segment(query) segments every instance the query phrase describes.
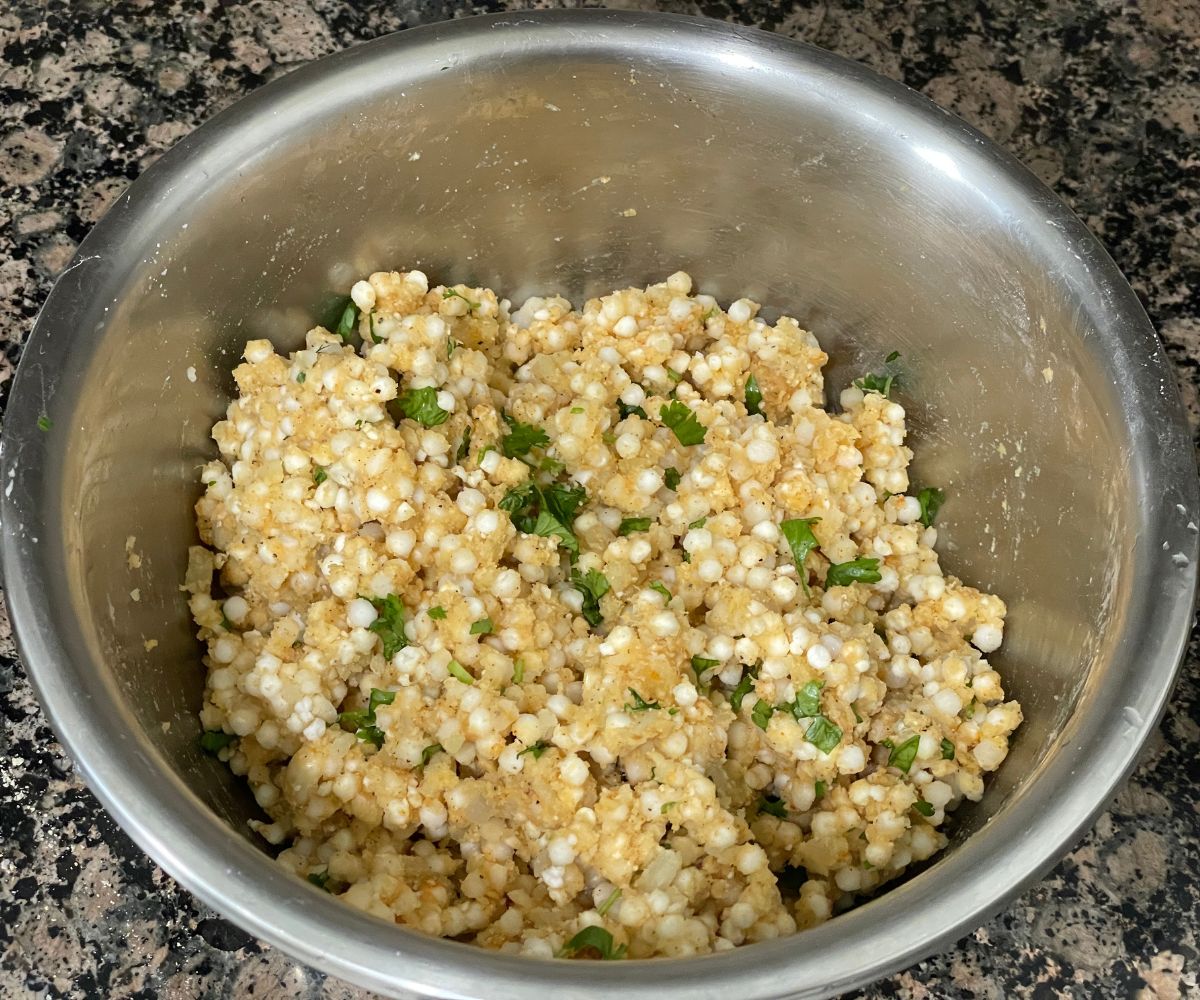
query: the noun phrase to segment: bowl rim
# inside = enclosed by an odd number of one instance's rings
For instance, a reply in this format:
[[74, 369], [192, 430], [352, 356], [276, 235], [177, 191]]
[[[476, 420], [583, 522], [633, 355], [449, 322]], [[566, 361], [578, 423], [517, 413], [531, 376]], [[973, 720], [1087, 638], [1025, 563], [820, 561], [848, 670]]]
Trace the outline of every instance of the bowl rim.
[[[0, 452], [0, 481], [17, 486], [0, 496], [7, 598], [21, 656], [51, 724], [97, 798], [139, 846], [192, 893], [239, 926], [311, 966], [390, 996], [520, 998], [548, 988], [579, 998], [620, 994], [634, 1000], [676, 995], [746, 998], [829, 996], [898, 970], [967, 934], [1052, 866], [1091, 824], [1128, 771], [1166, 704], [1186, 643], [1195, 604], [1198, 501], [1195, 460], [1170, 365], [1138, 300], [1102, 247], [1070, 210], [1008, 153], [916, 92], [840, 55], [762, 31], [691, 16], [590, 9], [487, 15], [404, 30], [309, 63], [245, 97], [192, 132], [142, 175], [84, 240], [38, 315], [12, 389]], [[418, 66], [473, 47], [474, 55], [547, 44], [587, 52], [629, 44], [639, 51], [681, 44], [715, 46], [773, 70], [788, 70], [892, 104], [897, 118], [972, 165], [987, 169], [1050, 224], [1040, 235], [1078, 256], [1070, 277], [1097, 305], [1097, 330], [1141, 407], [1130, 427], [1137, 486], [1156, 508], [1145, 515], [1166, 549], [1142, 544], [1132, 556], [1136, 583], [1155, 582], [1153, 593], [1133, 598], [1122, 650], [1138, 653], [1138, 667], [1086, 719], [1075, 712], [1065, 726], [1063, 749], [1041, 763], [1000, 812], [971, 837], [971, 847], [944, 854], [929, 871], [824, 925], [794, 936], [706, 957], [611, 963], [556, 962], [509, 956], [396, 928], [334, 901], [288, 873], [222, 822], [145, 740], [111, 727], [93, 703], [74, 698], [71, 679], [93, 653], [74, 632], [70, 600], [63, 600], [70, 548], [54, 529], [67, 521], [58, 495], [62, 457], [36, 425], [59, 383], [84, 366], [99, 333], [71, 322], [79, 304], [97, 299], [110, 270], [90, 262], [119, 257], [118, 249], [197, 183], [205, 166], [246, 138], [265, 116], [276, 116], [275, 128], [303, 112], [306, 97], [371, 71], [391, 82]], [[1084, 766], [1098, 779], [1075, 780]], [[503, 29], [521, 27], [519, 43]]]

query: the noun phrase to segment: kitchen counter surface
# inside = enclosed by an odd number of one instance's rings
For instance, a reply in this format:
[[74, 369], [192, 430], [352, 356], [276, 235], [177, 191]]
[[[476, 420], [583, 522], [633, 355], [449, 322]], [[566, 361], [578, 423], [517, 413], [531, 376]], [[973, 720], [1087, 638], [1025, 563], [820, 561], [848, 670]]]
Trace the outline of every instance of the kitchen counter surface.
[[[1200, 8], [1196, 0], [1150, 0], [1140, 3], [989, 0], [976, 4], [857, 2], [642, 3], [619, 0], [613, 6], [700, 13], [766, 28], [851, 56], [922, 91], [1009, 148], [1061, 195], [1103, 240], [1144, 303], [1167, 345], [1195, 428], [1200, 372]], [[74, 0], [8, 0], [0, 17], [0, 405], [40, 303], [90, 227], [130, 182], [179, 138], [245, 93], [304, 62], [381, 34], [430, 21], [527, 6], [521, 3], [301, 0]], [[0, 996], [95, 998], [363, 998], [367, 994], [300, 965], [217, 917], [147, 859], [111, 821], [83, 786], [44, 720], [16, 655], [6, 613], [0, 610]], [[1134, 775], [1077, 849], [1001, 914], [941, 954], [854, 995], [863, 998], [1200, 998], [1200, 648], [1195, 633], [1180, 684]]]

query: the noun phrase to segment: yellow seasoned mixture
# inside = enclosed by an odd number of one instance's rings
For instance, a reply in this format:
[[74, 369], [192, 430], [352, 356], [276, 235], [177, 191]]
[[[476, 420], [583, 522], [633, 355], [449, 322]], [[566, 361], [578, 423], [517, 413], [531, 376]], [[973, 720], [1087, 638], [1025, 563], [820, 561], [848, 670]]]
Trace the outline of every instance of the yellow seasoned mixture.
[[768, 326], [746, 298], [722, 308], [680, 272], [647, 289], [616, 291], [575, 311], [563, 297], [534, 298], [515, 310], [488, 288], [438, 287], [417, 270], [359, 280], [336, 330], [311, 329], [303, 349], [283, 357], [265, 340], [250, 341], [235, 373], [239, 394], [213, 432], [221, 457], [207, 464], [187, 582], [208, 670], [202, 744], [248, 780], [269, 821], [253, 824], [289, 868], [350, 904], [410, 928], [526, 955], [630, 958], [710, 952], [817, 925], [944, 846], [946, 813], [963, 799], [978, 800], [1022, 715], [986, 658], [1002, 641], [1004, 602], [942, 574], [934, 548], [942, 490], [909, 488], [904, 408], [890, 399], [892, 360], [841, 393], [839, 413], [823, 409], [822, 349], [788, 317]]

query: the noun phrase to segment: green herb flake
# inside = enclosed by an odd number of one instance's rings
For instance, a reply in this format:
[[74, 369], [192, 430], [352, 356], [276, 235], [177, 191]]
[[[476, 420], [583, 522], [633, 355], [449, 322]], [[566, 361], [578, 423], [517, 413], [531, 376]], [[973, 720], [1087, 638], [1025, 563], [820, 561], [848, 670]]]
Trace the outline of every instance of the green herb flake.
[[420, 764], [422, 768], [426, 767], [437, 753], [442, 752], [444, 749], [440, 743], [434, 743], [424, 748], [421, 753]]
[[547, 740], [539, 740], [518, 752], [517, 756], [519, 757], [527, 755], [531, 755], [534, 759], [539, 759], [551, 745]]
[[581, 406], [570, 407], [569, 413], [574, 414], [582, 414], [585, 412], [585, 408]]
[[705, 526], [707, 519], [706, 517], [702, 517], [689, 523], [687, 527], [690, 530], [703, 528]]
[[603, 620], [600, 608], [600, 599], [611, 590], [611, 585], [605, 575], [593, 568], [582, 574], [577, 570], [572, 571], [571, 584], [583, 594], [583, 601], [581, 613], [592, 627], [597, 627]]
[[307, 377], [307, 373], [303, 371], [300, 372], [295, 375], [295, 381], [299, 384], [305, 384]]
[[502, 416], [509, 428], [509, 433], [502, 438], [500, 444], [502, 453], [509, 458], [517, 458], [527, 454], [534, 448], [544, 448], [550, 444], [549, 436], [541, 428], [518, 421], [506, 414]]
[[786, 819], [787, 815], [787, 811], [786, 806], [782, 800], [774, 796], [761, 796], [756, 803], [758, 813], [765, 813], [776, 817], [780, 819]]
[[313, 473], [313, 480], [316, 485], [319, 485], [325, 482], [328, 478], [328, 472], [326, 468], [321, 466], [316, 466]]
[[443, 291], [443, 299], [446, 300], [453, 298], [458, 298], [467, 303], [469, 309], [473, 310], [479, 308], [480, 303], [470, 299], [456, 289], [452, 288], [445, 288]]
[[469, 630], [469, 634], [474, 635], [487, 635], [493, 633], [493, 621], [489, 618], [483, 618], [472, 623]]
[[620, 420], [624, 420], [631, 415], [635, 415], [643, 419], [649, 420], [648, 415], [641, 405], [630, 406], [618, 398], [617, 405]]
[[837, 586], [848, 586], [856, 582], [867, 583], [878, 583], [881, 579], [878, 558], [862, 557], [851, 561], [831, 565], [827, 571], [825, 583], [826, 587]]
[[647, 531], [652, 523], [651, 517], [635, 517], [622, 519], [618, 529], [618, 535], [623, 537], [636, 532], [642, 532]]
[[665, 601], [669, 603], [672, 598], [672, 594], [664, 584], [660, 581], [656, 581], [648, 585], [650, 589], [662, 595]]
[[769, 721], [775, 710], [774, 706], [762, 699], [758, 699], [753, 708], [751, 714], [751, 718], [755, 725], [764, 731], [766, 731]]
[[973, 697], [969, 704], [966, 707], [964, 711], [964, 715], [966, 719], [973, 719], [976, 710], [977, 700]]
[[427, 613], [429, 618], [435, 620], [445, 620], [448, 614], [443, 606], [436, 606], [429, 609]]
[[423, 426], [429, 428], [441, 425], [449, 419], [450, 412], [441, 408], [437, 401], [439, 390], [432, 386], [407, 390], [387, 405], [395, 417], [398, 411], [401, 417], [411, 419]]
[[518, 685], [523, 683], [524, 678], [525, 666], [522, 659], [517, 659], [514, 663], [512, 681], [513, 684]]
[[455, 660], [451, 659], [447, 665], [447, 669], [450, 675], [454, 677], [462, 683], [466, 685], [473, 685], [476, 679], [459, 663]]
[[558, 957], [591, 957], [583, 953], [595, 952], [601, 960], [618, 960], [624, 958], [628, 947], [623, 944], [614, 948], [614, 941], [610, 932], [600, 926], [588, 926], [572, 937], [558, 953]]
[[[887, 398], [895, 380], [895, 374], [887, 371], [880, 373], [869, 373], [852, 383], [863, 392], [875, 392]], [[899, 352], [893, 350], [885, 359], [885, 365], [890, 365], [900, 357]]]
[[864, 722], [863, 718], [859, 712], [856, 703], [852, 703], [851, 708], [857, 724]]
[[761, 403], [763, 398], [761, 390], [755, 376], [752, 373], [747, 379], [745, 386], [745, 405], [749, 415], [762, 415]]
[[330, 891], [328, 884], [331, 877], [327, 870], [320, 872], [312, 872], [307, 875], [307, 881], [319, 888], [328, 892]]
[[804, 718], [812, 718], [820, 715], [820, 695], [825, 681], [813, 680], [804, 684], [800, 691], [796, 695], [794, 701], [785, 706], [798, 721]]
[[389, 705], [394, 703], [396, 692], [382, 689], [373, 688], [370, 693], [368, 701], [368, 715], [374, 721], [377, 707], [381, 705]]
[[660, 407], [660, 418], [663, 424], [672, 430], [680, 444], [687, 446], [701, 444], [705, 439], [707, 430], [698, 420], [692, 410], [682, 402], [676, 400]]
[[917, 497], [920, 507], [920, 522], [926, 527], [932, 526], [938, 512], [945, 501], [945, 494], [942, 489], [934, 487], [927, 487], [920, 490]]
[[923, 800], [919, 800], [911, 807], [921, 815], [928, 818], [932, 816], [935, 811], [934, 806], [930, 803]]
[[805, 567], [805, 560], [810, 553], [818, 548], [819, 543], [812, 530], [812, 525], [819, 522], [820, 518], [809, 518], [789, 519], [781, 522], [780, 529], [791, 550], [801, 583], [806, 595], [810, 593], [808, 582], [808, 573]]
[[199, 738], [199, 745], [202, 750], [210, 754], [215, 755], [222, 749], [228, 746], [238, 738], [234, 735], [218, 730], [204, 732]]
[[360, 311], [356, 304], [351, 299], [346, 305], [341, 314], [336, 327], [333, 332], [343, 340], [348, 342], [349, 337], [355, 332]]
[[582, 487], [570, 487], [564, 484], [552, 484], [544, 488], [530, 480], [521, 486], [510, 489], [497, 505], [509, 514], [515, 527], [520, 531], [545, 537], [557, 537], [561, 547], [574, 557], [578, 555], [579, 548], [578, 541], [571, 528], [579, 508], [586, 502], [587, 496]]
[[821, 779], [814, 782], [814, 801], [818, 801], [824, 797], [827, 791], [827, 783]]
[[408, 641], [404, 631], [405, 613], [403, 605], [397, 595], [391, 594], [381, 598], [368, 598], [378, 615], [375, 621], [369, 626], [369, 630], [376, 633], [380, 637], [385, 659], [390, 660], [400, 650], [408, 646]]
[[805, 735], [806, 740], [814, 745], [824, 753], [828, 754], [840, 744], [843, 734], [841, 729], [823, 716], [817, 716], [809, 727]]
[[461, 440], [456, 452], [456, 462], [461, 464], [468, 455], [472, 437], [472, 428], [468, 425], [465, 429]]
[[611, 908], [620, 898], [622, 894], [622, 890], [618, 887], [613, 889], [611, 892], [597, 909], [597, 913], [603, 918]]
[[677, 469], [673, 467], [669, 467], [665, 470], [664, 479], [666, 487], [673, 491], [677, 491], [679, 485], [681, 480], [681, 475]]
[[891, 748], [888, 761], [888, 766], [896, 767], [903, 772], [908, 773], [917, 756], [920, 739], [920, 734], [914, 734], [901, 743]]
[[233, 624], [223, 611], [220, 623], [222, 629], [228, 632], [233, 632], [235, 628]]
[[451, 337], [447, 337], [447, 360], [449, 361], [458, 347], [462, 346], [458, 341]]
[[708, 658], [697, 655], [691, 657], [691, 666], [697, 680], [698, 686], [705, 687], [703, 676], [706, 672], [720, 665], [720, 660], [712, 658]]
[[735, 713], [739, 713], [744, 697], [753, 690], [756, 671], [752, 668], [748, 668], [743, 674], [730, 696], [730, 704], [732, 709]]
[[44, 413], [36, 419], [36, 425], [39, 430], [43, 432], [47, 432], [52, 428], [53, 424], [52, 420]]
[[634, 712], [640, 712], [661, 709], [661, 706], [657, 701], [649, 702], [642, 698], [638, 692], [632, 688], [628, 688], [629, 692], [633, 699], [633, 704], [627, 703], [623, 706], [627, 711]]
[[955, 757], [955, 746], [953, 742], [943, 737], [940, 744], [941, 756], [943, 760], [953, 760]]
[[680, 803], [676, 800], [663, 803], [660, 809], [660, 814], [665, 815], [670, 809], [679, 804]]

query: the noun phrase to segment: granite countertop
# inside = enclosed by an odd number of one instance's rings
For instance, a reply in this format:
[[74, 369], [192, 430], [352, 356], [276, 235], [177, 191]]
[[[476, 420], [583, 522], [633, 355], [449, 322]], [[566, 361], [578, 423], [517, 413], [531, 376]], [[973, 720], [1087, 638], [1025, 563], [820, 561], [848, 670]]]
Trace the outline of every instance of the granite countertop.
[[[1195, 0], [984, 1], [977, 4], [902, 4], [881, 0], [654, 3], [619, 0], [611, 5], [699, 13], [759, 26], [828, 47], [915, 87], [1007, 146], [1060, 194], [1102, 239], [1141, 297], [1173, 360], [1195, 429], [1200, 411], [1200, 4]], [[0, 21], [0, 405], [38, 308], [82, 237], [131, 180], [180, 137], [247, 92], [304, 62], [381, 34], [421, 23], [528, 4], [398, 0], [8, 0]], [[0, 989], [2, 997], [366, 997], [365, 993], [299, 965], [213, 914], [147, 859], [112, 822], [80, 782], [41, 714], [14, 649], [7, 616], [0, 604]], [[1135, 774], [1077, 849], [1000, 915], [943, 953], [856, 994], [866, 998], [1200, 997], [1200, 636], [1194, 633], [1181, 683]]]

